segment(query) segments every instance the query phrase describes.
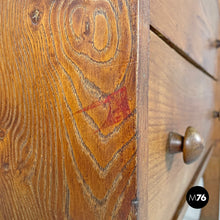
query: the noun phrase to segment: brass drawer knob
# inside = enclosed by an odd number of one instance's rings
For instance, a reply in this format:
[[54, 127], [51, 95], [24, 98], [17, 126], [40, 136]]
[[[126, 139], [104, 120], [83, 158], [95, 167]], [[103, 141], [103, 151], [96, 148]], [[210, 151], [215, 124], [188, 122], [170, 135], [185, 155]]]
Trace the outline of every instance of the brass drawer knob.
[[202, 139], [198, 132], [193, 128], [192, 127], [188, 127], [186, 130], [185, 135], [184, 137], [176, 133], [172, 132], [169, 133], [168, 143], [168, 147], [169, 153], [174, 154], [179, 152], [183, 152], [183, 159], [186, 164], [189, 164], [195, 161], [201, 154], [204, 148], [204, 144]]

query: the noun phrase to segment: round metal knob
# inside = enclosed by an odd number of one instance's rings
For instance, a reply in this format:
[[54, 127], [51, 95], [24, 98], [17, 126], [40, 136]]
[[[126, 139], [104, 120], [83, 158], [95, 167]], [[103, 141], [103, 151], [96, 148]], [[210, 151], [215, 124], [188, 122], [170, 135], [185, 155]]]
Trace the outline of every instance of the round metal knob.
[[183, 152], [183, 159], [186, 164], [189, 164], [195, 161], [201, 154], [204, 148], [204, 144], [202, 139], [198, 132], [193, 128], [192, 127], [188, 127], [186, 130], [185, 135], [184, 137], [176, 133], [172, 132], [169, 133], [168, 143], [168, 147], [169, 153], [174, 154], [179, 152]]

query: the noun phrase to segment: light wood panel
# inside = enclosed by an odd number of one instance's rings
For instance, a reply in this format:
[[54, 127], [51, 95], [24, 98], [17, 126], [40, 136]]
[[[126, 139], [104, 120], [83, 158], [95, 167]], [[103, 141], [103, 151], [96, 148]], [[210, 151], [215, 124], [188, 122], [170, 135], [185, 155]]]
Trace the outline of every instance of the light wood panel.
[[147, 108], [148, 110], [148, 87], [149, 65], [149, 12], [149, 0], [141, 0], [138, 5], [139, 7], [139, 14], [138, 12], [139, 20], [138, 50], [138, 59], [137, 82], [137, 147], [138, 145], [137, 154], [138, 159], [137, 164], [137, 194], [138, 196], [136, 201], [138, 213], [138, 219], [143, 220], [147, 220], [148, 212], [148, 150], [148, 134], [147, 130], [148, 116]]
[[195, 162], [190, 165], [184, 164], [182, 154], [170, 155], [166, 149], [168, 134], [171, 131], [184, 135], [186, 128], [189, 126], [195, 127], [204, 139], [207, 147], [211, 145], [210, 137], [212, 133], [213, 124], [215, 120], [211, 117], [215, 103], [215, 96], [214, 91], [215, 83], [212, 79], [201, 72], [185, 60], [153, 33], [151, 31], [150, 52], [149, 89], [148, 100], [148, 143], [149, 151], [148, 174], [148, 214], [149, 220], [172, 219], [177, 207], [192, 179], [194, 174], [202, 159], [202, 156]]
[[127, 1], [121, 0], [101, 1], [45, 0], [23, 0], [15, 1], [9, 0], [0, 2], [0, 98], [0, 219], [131, 219], [135, 218], [135, 213], [132, 207], [132, 200], [136, 198], [136, 59], [137, 55], [136, 34], [137, 21], [136, 0]]
[[219, 8], [218, 1], [214, 0], [168, 0], [150, 0], [151, 14], [150, 12], [151, 20], [151, 25], [161, 32], [162, 34], [175, 44], [200, 65], [209, 73], [217, 78], [217, 51], [212, 45], [215, 40], [219, 38]]

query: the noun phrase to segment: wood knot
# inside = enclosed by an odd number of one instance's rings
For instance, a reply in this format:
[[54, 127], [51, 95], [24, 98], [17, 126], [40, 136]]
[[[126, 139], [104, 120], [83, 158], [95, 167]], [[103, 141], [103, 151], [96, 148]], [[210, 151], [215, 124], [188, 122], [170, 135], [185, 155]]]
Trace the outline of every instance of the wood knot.
[[0, 128], [0, 140], [3, 140], [6, 134], [5, 130]]
[[84, 34], [88, 36], [90, 33], [90, 22], [89, 18], [86, 18], [85, 23], [85, 27]]
[[30, 16], [32, 23], [36, 25], [40, 23], [38, 22], [40, 22], [42, 13], [37, 9], [33, 10], [30, 14]]
[[10, 170], [9, 169], [9, 163], [3, 163], [2, 166], [2, 168], [6, 171]]

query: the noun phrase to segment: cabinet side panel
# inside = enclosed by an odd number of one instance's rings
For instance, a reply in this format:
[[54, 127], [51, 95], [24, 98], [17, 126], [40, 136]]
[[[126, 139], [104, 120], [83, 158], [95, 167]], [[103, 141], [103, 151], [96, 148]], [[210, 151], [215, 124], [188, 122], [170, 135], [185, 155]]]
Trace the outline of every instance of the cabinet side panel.
[[62, 0], [25, 0], [13, 1], [9, 0], [0, 2], [0, 58], [0, 193], [0, 219], [132, 219], [136, 218], [132, 202], [136, 197], [136, 71], [137, 49], [136, 40], [137, 18], [137, 0], [100, 0], [96, 1], [88, 0], [84, 1]]

